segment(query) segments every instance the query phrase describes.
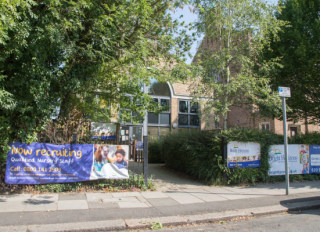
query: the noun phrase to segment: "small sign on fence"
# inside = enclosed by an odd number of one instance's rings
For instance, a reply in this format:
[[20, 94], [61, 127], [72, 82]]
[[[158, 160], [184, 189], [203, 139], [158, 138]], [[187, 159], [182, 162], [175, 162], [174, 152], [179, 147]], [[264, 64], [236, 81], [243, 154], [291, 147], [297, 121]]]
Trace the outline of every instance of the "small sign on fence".
[[242, 142], [232, 141], [228, 143], [227, 148], [227, 165], [229, 168], [240, 167], [260, 167], [260, 162], [261, 156], [260, 149], [260, 145], [259, 143], [247, 142]]

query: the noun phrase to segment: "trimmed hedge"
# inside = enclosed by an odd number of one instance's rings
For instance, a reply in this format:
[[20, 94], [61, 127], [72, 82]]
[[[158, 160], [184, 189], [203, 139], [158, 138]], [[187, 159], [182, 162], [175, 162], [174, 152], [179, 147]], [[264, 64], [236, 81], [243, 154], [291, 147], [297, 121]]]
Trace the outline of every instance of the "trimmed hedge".
[[[268, 154], [269, 146], [273, 144], [283, 144], [283, 136], [275, 134], [271, 132], [240, 128], [237, 128], [219, 132], [201, 131], [184, 132], [172, 133], [161, 139], [150, 143], [149, 148], [150, 157], [154, 160], [160, 161], [163, 160], [168, 167], [188, 174], [208, 184], [253, 184], [258, 182], [277, 181], [283, 181], [285, 176], [276, 176], [272, 177], [268, 176], [269, 163], [268, 162]], [[258, 142], [261, 146], [261, 164], [260, 168], [227, 168], [223, 155], [223, 143], [226, 144], [230, 141], [249, 142]], [[315, 134], [301, 135], [289, 140], [290, 143], [320, 144], [320, 133]], [[294, 180], [309, 179], [307, 180], [319, 179], [320, 175], [291, 175], [289, 179]]]
[[221, 138], [210, 132], [202, 131], [189, 132], [191, 133], [185, 132], [176, 133], [166, 136], [162, 141], [162, 156], [167, 166], [173, 169], [184, 172], [208, 183], [214, 183], [222, 178], [221, 166], [223, 163], [223, 159], [221, 151]]
[[164, 161], [162, 157], [162, 142], [161, 138], [159, 139], [153, 140], [149, 142], [148, 147], [148, 162], [151, 163], [164, 163]]

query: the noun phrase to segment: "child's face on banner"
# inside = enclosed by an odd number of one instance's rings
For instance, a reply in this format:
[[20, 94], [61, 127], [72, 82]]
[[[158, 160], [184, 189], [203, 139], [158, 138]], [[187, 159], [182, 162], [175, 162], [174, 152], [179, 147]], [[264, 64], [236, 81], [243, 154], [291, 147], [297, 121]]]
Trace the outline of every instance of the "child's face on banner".
[[121, 162], [124, 158], [122, 154], [121, 153], [117, 153], [116, 156], [118, 162]]

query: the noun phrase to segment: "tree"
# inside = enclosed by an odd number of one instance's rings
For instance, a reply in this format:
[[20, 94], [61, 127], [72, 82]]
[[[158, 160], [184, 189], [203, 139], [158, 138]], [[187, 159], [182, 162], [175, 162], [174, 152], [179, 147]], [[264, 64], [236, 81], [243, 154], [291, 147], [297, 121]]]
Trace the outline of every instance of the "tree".
[[[279, 104], [279, 98], [272, 91], [268, 80], [262, 72], [255, 72], [254, 68], [257, 61], [257, 57], [262, 48], [268, 45], [268, 40], [266, 40], [266, 34], [271, 31], [277, 31], [279, 24], [273, 15], [273, 8], [258, 0], [225, 0], [203, 1], [195, 1], [199, 8], [199, 21], [197, 24], [198, 31], [205, 34], [204, 42], [206, 42], [205, 46], [199, 48], [197, 62], [202, 68], [202, 73], [195, 83], [200, 83], [194, 90], [198, 96], [205, 96], [210, 99], [206, 102], [205, 113], [215, 113], [216, 119], [222, 118], [224, 122], [224, 129], [227, 129], [227, 114], [231, 106], [246, 106], [253, 110], [260, 107], [260, 109], [273, 109], [273, 114]], [[267, 111], [260, 112], [258, 113], [266, 113]]]
[[279, 61], [280, 64], [276, 70], [270, 74], [270, 78], [274, 88], [281, 86], [287, 86], [291, 88], [291, 98], [288, 99], [287, 104], [292, 109], [288, 114], [288, 118], [296, 120], [304, 119], [307, 126], [309, 122], [314, 123], [318, 123], [320, 119], [320, 47], [320, 17], [319, 13], [320, 7], [320, 0], [307, 0], [303, 1], [293, 0], [286, 0], [279, 3], [283, 10], [277, 14], [277, 18], [287, 22], [287, 26], [283, 26], [276, 39], [273, 39], [270, 48], [264, 52], [264, 59], [272, 59], [276, 57], [282, 57]]
[[92, 99], [99, 93], [101, 98], [112, 103], [119, 103], [125, 93], [131, 93], [141, 100], [143, 96], [140, 90], [141, 84], [149, 81], [150, 76], [163, 80], [167, 80], [174, 69], [171, 64], [175, 63], [179, 67], [184, 64], [178, 56], [186, 47], [182, 39], [178, 44], [173, 36], [179, 23], [172, 20], [168, 11], [183, 1], [155, 0], [144, 1], [138, 0], [127, 1], [123, 0], [110, 1], [104, 0], [89, 0], [73, 1], [65, 0], [9, 1], [1, 1], [0, 36], [0, 110], [1, 120], [6, 121], [4, 147], [8, 142], [15, 141], [30, 142], [36, 140], [37, 132], [44, 130], [57, 106], [61, 108], [57, 119], [62, 120], [69, 118], [71, 112], [75, 109], [85, 116], [97, 108], [97, 112], [92, 117], [109, 119], [110, 115], [110, 108], [99, 109]]

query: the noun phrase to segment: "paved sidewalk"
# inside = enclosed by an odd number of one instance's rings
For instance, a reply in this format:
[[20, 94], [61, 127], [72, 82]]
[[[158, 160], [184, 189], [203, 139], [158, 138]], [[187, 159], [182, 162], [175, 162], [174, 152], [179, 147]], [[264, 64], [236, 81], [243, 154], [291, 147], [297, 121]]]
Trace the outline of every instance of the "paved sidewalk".
[[9, 195], [0, 195], [0, 231], [88, 231], [98, 229], [109, 230], [148, 227], [150, 223], [159, 221], [164, 225], [189, 223], [199, 221], [211, 221], [216, 219], [255, 214], [282, 212], [289, 210], [320, 206], [320, 180], [311, 182], [291, 183], [289, 196], [285, 195], [284, 183], [260, 185], [252, 187], [220, 187], [198, 186], [191, 188], [167, 191], [143, 192], [94, 193], [44, 194], [33, 195], [29, 194]]

